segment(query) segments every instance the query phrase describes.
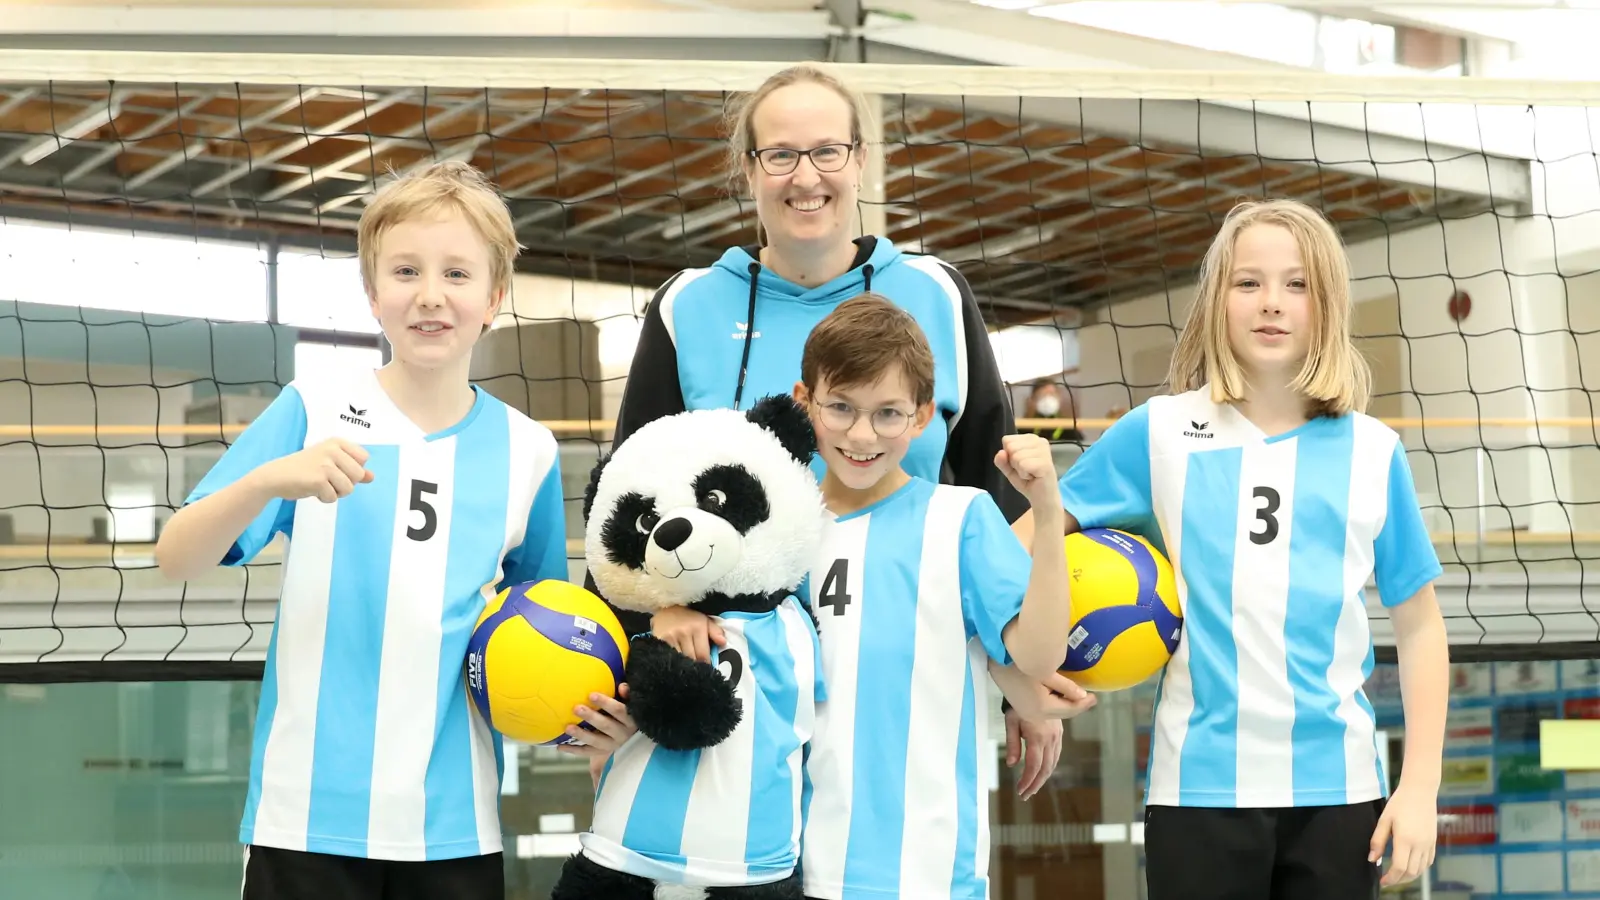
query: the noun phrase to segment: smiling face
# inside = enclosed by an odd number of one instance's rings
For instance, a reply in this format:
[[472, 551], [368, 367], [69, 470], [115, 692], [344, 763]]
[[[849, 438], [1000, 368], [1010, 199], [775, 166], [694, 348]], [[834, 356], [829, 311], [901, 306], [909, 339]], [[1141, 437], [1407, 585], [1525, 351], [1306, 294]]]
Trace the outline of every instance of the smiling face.
[[[856, 146], [854, 117], [849, 100], [828, 86], [804, 80], [773, 90], [760, 100], [750, 117], [752, 150], [764, 151], [765, 159], [746, 158], [741, 162], [757, 206], [757, 213], [771, 243], [827, 243], [850, 240], [862, 170], [862, 149]], [[800, 156], [791, 151], [814, 151], [814, 156]]]
[[818, 449], [828, 469], [828, 478], [854, 492], [872, 492], [885, 478], [901, 471], [901, 464], [913, 440], [921, 434], [932, 416], [932, 404], [916, 405], [909, 382], [900, 366], [892, 366], [870, 385], [834, 386], [826, 376], [817, 379], [815, 390], [809, 392], [803, 383], [796, 386], [796, 399], [808, 406], [817, 440]]
[[601, 595], [620, 608], [649, 612], [675, 605], [691, 606], [712, 596], [762, 595], [798, 585], [814, 559], [822, 513], [821, 498], [808, 464], [813, 451], [804, 411], [787, 397], [763, 398], [747, 414], [725, 409], [698, 410], [656, 419], [632, 434], [593, 470], [584, 508], [586, 562]]
[[1293, 234], [1282, 226], [1264, 223], [1250, 226], [1237, 234], [1226, 298], [1227, 331], [1230, 348], [1247, 375], [1269, 377], [1287, 382], [1295, 379], [1311, 346], [1313, 327], [1313, 304], [1306, 271], [1299, 246]]
[[496, 316], [504, 293], [494, 283], [490, 246], [460, 211], [447, 206], [430, 215], [401, 221], [382, 233], [369, 288], [369, 306], [393, 348], [395, 361], [421, 368], [438, 369], [464, 363], [482, 332]]

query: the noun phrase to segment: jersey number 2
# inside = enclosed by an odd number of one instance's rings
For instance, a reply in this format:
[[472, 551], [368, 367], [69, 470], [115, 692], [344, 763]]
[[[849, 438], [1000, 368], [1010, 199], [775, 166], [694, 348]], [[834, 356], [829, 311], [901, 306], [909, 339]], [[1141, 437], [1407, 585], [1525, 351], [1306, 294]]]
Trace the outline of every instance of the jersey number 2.
[[717, 649], [717, 667], [720, 673], [722, 664], [727, 663], [728, 669], [724, 676], [730, 685], [737, 689], [741, 681], [744, 669], [744, 662], [742, 657], [736, 649], [730, 647]]
[[852, 599], [847, 590], [848, 584], [848, 560], [840, 557], [831, 564], [821, 586], [818, 605], [825, 608], [831, 607], [835, 617], [844, 615]]
[[410, 511], [422, 513], [423, 521], [422, 526], [408, 526], [406, 533], [408, 538], [417, 541], [426, 541], [434, 535], [437, 527], [437, 515], [435, 509], [423, 496], [437, 494], [438, 485], [415, 479], [411, 482], [410, 499]]
[[1279, 524], [1275, 514], [1278, 510], [1281, 502], [1280, 494], [1274, 488], [1262, 486], [1253, 488], [1252, 497], [1258, 500], [1264, 501], [1264, 506], [1256, 510], [1256, 518], [1263, 523], [1264, 529], [1259, 532], [1252, 530], [1250, 534], [1251, 541], [1259, 546], [1271, 543], [1279, 534]]

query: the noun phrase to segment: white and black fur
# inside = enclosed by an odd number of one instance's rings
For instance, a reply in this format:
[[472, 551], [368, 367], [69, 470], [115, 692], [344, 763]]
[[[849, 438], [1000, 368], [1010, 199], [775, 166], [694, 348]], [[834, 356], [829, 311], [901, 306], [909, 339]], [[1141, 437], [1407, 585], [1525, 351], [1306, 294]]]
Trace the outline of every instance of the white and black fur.
[[[768, 613], [798, 590], [819, 550], [825, 509], [810, 464], [817, 446], [806, 411], [787, 394], [762, 398], [747, 412], [724, 409], [691, 411], [657, 419], [640, 428], [594, 468], [584, 500], [586, 562], [598, 594], [618, 609], [650, 613], [672, 606], [687, 606], [712, 616], [730, 612]], [[742, 708], [731, 684], [716, 667], [692, 659], [647, 633], [631, 638], [626, 674], [629, 712], [642, 734], [664, 749], [683, 750], [713, 747], [729, 736], [740, 721]], [[603, 868], [579, 853], [568, 861], [552, 900], [601, 897], [631, 900], [702, 898], [722, 900], [801, 900], [799, 872], [780, 882], [750, 886], [699, 888], [667, 885]]]
[[673, 605], [693, 606], [709, 615], [730, 611], [768, 612], [803, 580], [819, 542], [820, 495], [809, 465], [816, 449], [814, 433], [803, 409], [789, 396], [778, 395], [761, 399], [747, 414], [725, 409], [692, 411], [649, 422], [595, 468], [585, 500], [586, 560], [600, 594], [617, 607], [651, 613]]
[[[617, 608], [652, 613], [671, 606], [690, 607], [711, 616], [733, 611], [760, 613], [771, 611], [800, 586], [820, 546], [822, 498], [809, 464], [816, 450], [814, 431], [804, 409], [788, 395], [764, 397], [746, 413], [725, 409], [689, 411], [647, 423], [593, 469], [585, 500], [585, 559], [599, 595]], [[694, 661], [649, 635], [631, 639], [627, 672], [630, 713], [641, 731], [661, 747], [678, 750], [710, 747], [724, 739], [739, 722], [740, 710], [731, 686], [712, 665]]]

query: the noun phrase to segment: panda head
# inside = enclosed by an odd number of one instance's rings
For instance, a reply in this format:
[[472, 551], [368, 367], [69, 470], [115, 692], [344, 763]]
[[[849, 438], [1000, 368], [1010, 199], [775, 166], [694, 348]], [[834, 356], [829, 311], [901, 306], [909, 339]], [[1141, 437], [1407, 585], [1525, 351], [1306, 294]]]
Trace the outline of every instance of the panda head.
[[601, 595], [619, 608], [650, 612], [676, 605], [716, 604], [717, 610], [766, 611], [802, 582], [819, 547], [824, 511], [821, 494], [809, 464], [816, 450], [814, 433], [804, 409], [790, 396], [776, 395], [762, 399], [746, 413], [724, 409], [691, 411], [654, 420], [631, 435], [593, 470], [584, 503], [586, 563]]

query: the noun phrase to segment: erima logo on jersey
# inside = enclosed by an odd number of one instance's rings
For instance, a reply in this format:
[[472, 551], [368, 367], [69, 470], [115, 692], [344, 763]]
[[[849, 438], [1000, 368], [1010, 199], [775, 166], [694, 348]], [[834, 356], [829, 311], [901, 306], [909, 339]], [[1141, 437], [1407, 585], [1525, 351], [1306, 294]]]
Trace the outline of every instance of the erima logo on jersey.
[[738, 340], [744, 340], [748, 334], [749, 339], [756, 339], [762, 336], [760, 331], [750, 332], [748, 323], [735, 322], [737, 330], [731, 334], [731, 338]]
[[357, 410], [353, 405], [348, 405], [349, 412], [340, 414], [339, 418], [344, 421], [370, 429], [370, 423], [361, 418], [367, 411], [364, 409]]
[[1191, 437], [1205, 439], [1213, 439], [1216, 435], [1206, 432], [1209, 426], [1209, 422], [1196, 422], [1191, 419], [1191, 426], [1192, 430], [1188, 429], [1184, 430], [1183, 435]]

